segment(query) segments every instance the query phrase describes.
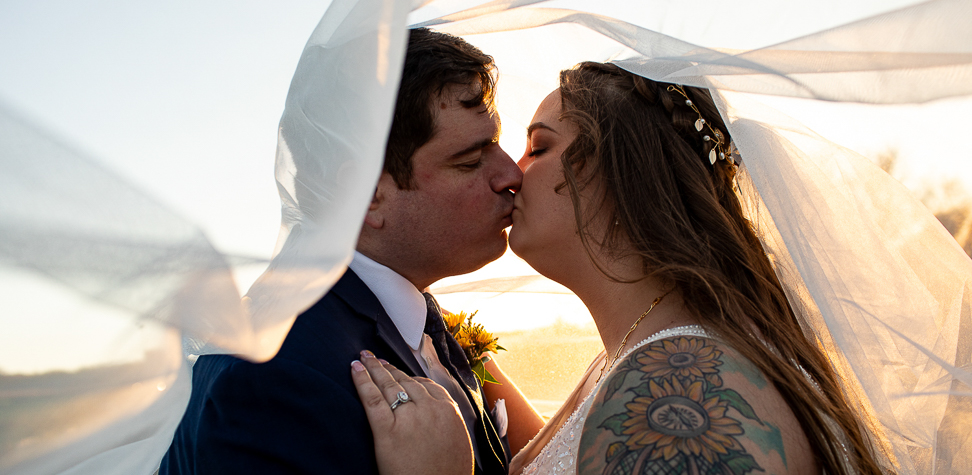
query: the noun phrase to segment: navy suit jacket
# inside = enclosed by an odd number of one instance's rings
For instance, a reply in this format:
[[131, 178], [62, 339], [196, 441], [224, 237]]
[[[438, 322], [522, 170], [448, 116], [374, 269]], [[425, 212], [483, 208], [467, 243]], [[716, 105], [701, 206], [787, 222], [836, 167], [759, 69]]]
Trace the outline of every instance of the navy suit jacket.
[[[192, 369], [192, 392], [189, 405], [160, 468], [160, 475], [245, 474], [377, 474], [372, 433], [350, 375], [350, 363], [358, 358], [361, 350], [368, 349], [411, 375], [425, 376], [421, 368], [377, 298], [352, 271], [348, 270], [327, 295], [298, 317], [277, 355], [266, 363], [254, 364], [229, 355], [200, 356]], [[500, 475], [508, 472], [509, 456], [498, 434], [479, 386], [470, 387], [459, 380], [479, 417], [475, 426], [479, 457], [476, 474]]]

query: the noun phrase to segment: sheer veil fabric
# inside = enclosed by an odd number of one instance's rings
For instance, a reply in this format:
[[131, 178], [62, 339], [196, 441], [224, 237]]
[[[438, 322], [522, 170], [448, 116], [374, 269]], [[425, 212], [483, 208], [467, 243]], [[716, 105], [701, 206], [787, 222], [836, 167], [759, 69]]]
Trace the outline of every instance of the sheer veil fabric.
[[[866, 159], [825, 140], [794, 121], [759, 104], [751, 94], [886, 104], [912, 103], [972, 95], [972, 3], [952, 0], [834, 9], [810, 31], [748, 45], [733, 37], [733, 28], [772, 27], [779, 4], [727, 5], [723, 2], [611, 2], [594, 8], [577, 2], [497, 1], [480, 4], [455, 0], [422, 3], [334, 0], [308, 41], [290, 87], [278, 134], [275, 176], [282, 203], [281, 235], [267, 270], [241, 299], [230, 274], [240, 260], [213, 247], [199, 228], [152, 199], [147, 193], [0, 106], [0, 279], [6, 288], [4, 327], [19, 317], [56, 326], [67, 320], [110, 328], [118, 337], [94, 341], [116, 356], [99, 365], [37, 374], [0, 374], [0, 473], [152, 473], [166, 449], [188, 399], [190, 379], [184, 353], [230, 352], [259, 362], [273, 357], [297, 314], [318, 299], [342, 273], [348, 261], [380, 168], [409, 25], [420, 25], [460, 35], [495, 57], [500, 68], [499, 110], [507, 123], [525, 124], [542, 97], [556, 86], [556, 72], [583, 60], [611, 61], [652, 79], [712, 88], [741, 155], [740, 195], [808, 333], [829, 353], [849, 394], [860, 403], [862, 417], [874, 424], [876, 446], [899, 473], [961, 473], [972, 471], [972, 444], [966, 436], [972, 420], [972, 296], [972, 262], [930, 213], [899, 184]], [[477, 289], [546, 291], [543, 282], [513, 278], [483, 282]], [[700, 29], [725, 26], [725, 44], [692, 44]]]

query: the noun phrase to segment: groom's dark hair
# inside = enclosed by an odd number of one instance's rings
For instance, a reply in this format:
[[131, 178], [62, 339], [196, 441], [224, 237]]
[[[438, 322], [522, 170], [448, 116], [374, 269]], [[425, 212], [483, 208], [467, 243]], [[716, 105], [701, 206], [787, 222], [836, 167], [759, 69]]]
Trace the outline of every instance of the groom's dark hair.
[[454, 85], [469, 85], [470, 94], [459, 102], [468, 108], [486, 105], [491, 108], [493, 104], [496, 79], [493, 58], [459, 37], [422, 28], [410, 30], [404, 66], [384, 161], [384, 171], [390, 173], [399, 189], [409, 189], [413, 187], [411, 158], [415, 151], [434, 137], [436, 113], [432, 101], [448, 87]]

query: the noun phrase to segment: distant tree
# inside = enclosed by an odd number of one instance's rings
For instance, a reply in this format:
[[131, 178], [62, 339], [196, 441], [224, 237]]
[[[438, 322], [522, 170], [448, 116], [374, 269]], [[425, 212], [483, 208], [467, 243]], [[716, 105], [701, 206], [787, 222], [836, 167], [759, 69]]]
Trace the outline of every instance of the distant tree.
[[[909, 187], [916, 196], [935, 216], [956, 240], [967, 254], [972, 258], [972, 196], [962, 183], [954, 178], [935, 182], [925, 179], [918, 185], [914, 187]], [[899, 155], [897, 149], [888, 149], [873, 158], [874, 162], [891, 176], [903, 182], [903, 177], [897, 166], [899, 161]]]

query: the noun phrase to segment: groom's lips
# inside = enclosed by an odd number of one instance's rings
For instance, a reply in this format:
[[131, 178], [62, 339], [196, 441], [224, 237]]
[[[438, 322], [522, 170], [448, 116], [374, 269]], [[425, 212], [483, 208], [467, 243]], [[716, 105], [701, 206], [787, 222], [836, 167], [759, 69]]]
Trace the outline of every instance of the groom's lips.
[[501, 222], [504, 228], [511, 226], [513, 221], [512, 218], [512, 213], [516, 210], [515, 206], [511, 202], [509, 209], [504, 216]]
[[511, 226], [513, 222], [512, 218], [512, 214], [513, 210], [512, 210], [507, 214], [505, 215], [501, 221], [503, 227], [505, 228]]

